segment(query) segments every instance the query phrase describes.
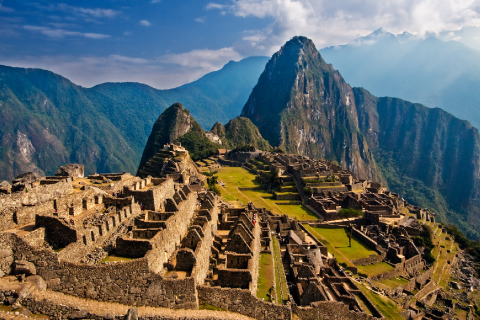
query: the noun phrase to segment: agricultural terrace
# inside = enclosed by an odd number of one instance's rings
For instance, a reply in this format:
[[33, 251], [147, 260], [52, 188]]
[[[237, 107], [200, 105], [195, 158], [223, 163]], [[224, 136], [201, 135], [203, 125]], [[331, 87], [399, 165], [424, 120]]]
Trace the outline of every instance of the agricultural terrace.
[[245, 205], [249, 202], [253, 202], [258, 207], [264, 207], [273, 213], [280, 215], [287, 214], [291, 219], [306, 220], [316, 220], [319, 218], [309, 210], [300, 204], [288, 204], [292, 202], [285, 200], [275, 200], [271, 193], [266, 192], [258, 181], [255, 181], [255, 175], [240, 167], [222, 167], [218, 173], [218, 181], [224, 183], [220, 185], [221, 196], [227, 201], [233, 204], [237, 201]]
[[387, 263], [381, 262], [364, 266], [356, 266], [352, 261], [363, 258], [366, 258], [372, 255], [378, 255], [378, 253], [370, 248], [354, 236], [353, 235], [350, 248], [349, 241], [346, 228], [330, 229], [312, 227], [306, 224], [304, 225], [306, 229], [321, 242], [326, 246], [329, 252], [333, 254], [339, 263], [344, 263], [349, 267], [356, 267], [359, 273], [364, 273], [370, 277], [376, 275], [381, 274], [394, 269], [394, 267]]
[[272, 292], [271, 288], [274, 288], [275, 279], [274, 265], [271, 253], [261, 253], [259, 264], [259, 273], [258, 282], [257, 297], [266, 301], [272, 301], [271, 296]]

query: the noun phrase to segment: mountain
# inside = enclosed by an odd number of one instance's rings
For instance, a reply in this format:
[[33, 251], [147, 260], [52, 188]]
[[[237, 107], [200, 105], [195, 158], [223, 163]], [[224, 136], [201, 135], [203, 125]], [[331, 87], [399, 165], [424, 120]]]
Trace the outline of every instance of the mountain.
[[480, 128], [480, 60], [480, 52], [456, 41], [442, 41], [433, 37], [422, 39], [406, 33], [399, 35], [394, 35], [380, 29], [366, 37], [360, 38], [347, 45], [335, 47], [330, 47], [320, 50], [322, 57], [337, 68], [351, 85], [364, 87], [377, 96], [393, 96], [424, 104], [431, 107], [439, 107], [462, 119], [468, 120], [473, 126]]
[[222, 141], [222, 145], [212, 142], [206, 133], [194, 119], [188, 110], [183, 107], [181, 103], [175, 103], [164, 111], [158, 118], [154, 124], [146, 145], [138, 168], [137, 175], [142, 176], [146, 176], [150, 174], [158, 173], [161, 168], [159, 166], [163, 164], [161, 160], [163, 156], [163, 146], [168, 143], [173, 143], [180, 144], [189, 151], [190, 157], [194, 161], [206, 158], [217, 153], [218, 148], [226, 148], [233, 149], [237, 147], [248, 145], [254, 146], [261, 149], [268, 150], [271, 148], [267, 141], [261, 137], [258, 129], [249, 119], [238, 117], [229, 121], [225, 127], [218, 122], [213, 127], [209, 134], [217, 135]]
[[267, 140], [262, 137], [257, 127], [252, 123], [250, 119], [242, 117], [236, 117], [228, 122], [225, 126], [218, 122], [213, 126], [210, 132], [216, 134], [221, 139], [223, 148], [230, 149], [234, 149], [235, 147], [247, 145], [253, 146], [258, 149], [265, 150], [271, 149], [271, 147]]
[[359, 129], [353, 90], [334, 69], [323, 60], [312, 41], [303, 37], [295, 37], [280, 49], [267, 64], [242, 111], [241, 116], [250, 118], [259, 129], [261, 134], [274, 146], [285, 147], [287, 153], [295, 153], [337, 161], [362, 178], [377, 179], [376, 164], [363, 134]]
[[261, 134], [274, 146], [282, 146], [289, 152], [335, 160], [361, 178], [377, 178], [387, 184], [392, 191], [401, 193], [408, 202], [428, 207], [437, 212], [443, 222], [455, 223], [471, 237], [478, 238], [480, 222], [479, 198], [480, 186], [480, 136], [477, 130], [468, 123], [438, 108], [433, 109], [396, 98], [377, 98], [362, 88], [351, 88], [337, 71], [324, 61], [316, 49], [312, 41], [304, 37], [295, 37], [286, 43], [270, 60], [242, 111], [242, 116], [250, 118], [259, 129]]
[[163, 149], [163, 146], [174, 141], [181, 136], [182, 136], [191, 130], [195, 121], [188, 110], [184, 109], [182, 104], [178, 103], [175, 103], [164, 111], [158, 118], [154, 124], [143, 153], [139, 166], [139, 168], [143, 167], [147, 161], [151, 159], [155, 154], [159, 150]]
[[0, 179], [9, 179], [23, 172], [33, 171], [39, 174], [53, 174], [58, 167], [69, 162], [83, 163], [88, 172], [107, 172], [135, 166], [135, 153], [120, 130], [112, 124], [84, 93], [84, 89], [75, 85], [66, 79], [51, 72], [33, 69], [0, 67], [0, 134], [1, 138], [0, 157]]
[[29, 69], [0, 66], [0, 133], [2, 138], [0, 148], [0, 180], [11, 180], [20, 173], [31, 171], [41, 174], [52, 175], [60, 165], [70, 162], [84, 163], [86, 173], [102, 172], [135, 171], [141, 158], [144, 147], [153, 125], [159, 114], [176, 101], [187, 105], [202, 127], [209, 128], [217, 121], [226, 122], [238, 115], [251, 90], [268, 60], [266, 57], [252, 57], [236, 62], [231, 61], [220, 70], [206, 75], [198, 80], [178, 88], [161, 91], [140, 83], [106, 83], [90, 88], [85, 88], [75, 85], [67, 79], [48, 71], [37, 69]]

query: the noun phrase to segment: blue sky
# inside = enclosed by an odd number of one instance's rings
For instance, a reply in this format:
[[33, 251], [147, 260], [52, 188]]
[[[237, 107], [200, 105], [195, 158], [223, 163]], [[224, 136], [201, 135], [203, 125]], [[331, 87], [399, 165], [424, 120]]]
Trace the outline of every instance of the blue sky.
[[220, 68], [230, 60], [237, 60], [254, 55], [271, 55], [286, 41], [296, 35], [304, 35], [313, 39], [319, 49], [326, 46], [345, 44], [356, 38], [367, 35], [379, 28], [394, 33], [410, 32], [419, 36], [435, 34], [445, 40], [460, 40], [480, 50], [480, 4], [478, 0], [346, 0], [338, 2], [327, 0], [224, 0], [212, 1], [190, 0], [144, 0], [129, 1], [117, 0], [95, 1], [34, 1], [0, 0], [0, 64], [25, 67], [38, 67], [54, 71], [81, 85], [89, 87], [107, 81], [132, 81], [146, 83], [158, 88], [169, 88], [193, 81], [204, 74]]

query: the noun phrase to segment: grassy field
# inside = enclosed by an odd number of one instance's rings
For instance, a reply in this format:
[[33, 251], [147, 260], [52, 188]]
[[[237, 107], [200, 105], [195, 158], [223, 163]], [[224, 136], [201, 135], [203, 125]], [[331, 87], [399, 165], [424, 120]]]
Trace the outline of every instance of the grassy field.
[[401, 285], [408, 283], [408, 280], [404, 278], [400, 277], [393, 277], [395, 278], [388, 279], [384, 279], [380, 281], [378, 281], [382, 284], [387, 286], [391, 288], [395, 288]]
[[381, 262], [377, 263], [364, 266], [357, 266], [358, 272], [360, 272], [366, 274], [370, 277], [384, 273], [394, 269], [394, 267], [384, 262]]
[[[277, 299], [278, 302], [281, 303], [284, 301], [288, 300], [288, 287], [286, 281], [284, 270], [282, 262], [281, 257], [280, 245], [276, 237], [272, 237], [272, 241], [274, 257], [274, 263], [276, 272], [275, 275]], [[283, 292], [283, 297], [282, 295]]]
[[314, 220], [319, 219], [311, 211], [301, 205], [277, 205], [276, 202], [283, 202], [274, 199], [272, 194], [268, 193], [264, 190], [246, 190], [240, 191], [239, 188], [254, 188], [262, 186], [259, 182], [254, 181], [255, 175], [240, 167], [223, 167], [218, 173], [218, 180], [224, 182], [224, 186], [219, 187], [223, 198], [227, 201], [238, 201], [246, 205], [250, 201], [254, 203], [256, 207], [264, 207], [273, 213], [281, 215], [286, 214], [292, 218], [296, 218], [299, 220]]
[[267, 294], [270, 293], [270, 288], [274, 286], [274, 267], [272, 257], [272, 255], [268, 253], [262, 253], [260, 257], [259, 266], [258, 288], [257, 293], [257, 297], [266, 301], [271, 301]]
[[357, 285], [361, 291], [362, 291], [384, 316], [386, 319], [401, 320], [405, 320], [400, 314], [401, 311], [397, 305], [393, 301], [388, 298], [384, 296], [379, 295], [373, 292], [361, 284], [357, 283]]
[[314, 228], [306, 225], [304, 226], [320, 241], [327, 246], [329, 252], [333, 253], [338, 252], [339, 256], [335, 255], [335, 256], [339, 262], [345, 262], [349, 261], [368, 257], [373, 254], [378, 254], [355, 237], [352, 237], [351, 248], [349, 245], [349, 240], [345, 228], [337, 229]]

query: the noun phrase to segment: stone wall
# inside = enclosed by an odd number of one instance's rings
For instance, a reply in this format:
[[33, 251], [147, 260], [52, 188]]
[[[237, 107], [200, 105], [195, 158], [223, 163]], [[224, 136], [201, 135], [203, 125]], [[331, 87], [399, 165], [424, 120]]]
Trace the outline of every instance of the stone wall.
[[421, 299], [431, 291], [434, 290], [437, 285], [435, 281], [434, 280], [430, 280], [415, 296], [416, 299], [419, 300]]
[[369, 320], [378, 319], [370, 315], [365, 314], [367, 313], [361, 313], [350, 310], [348, 306], [340, 302], [328, 301], [313, 302], [311, 307], [299, 307], [295, 305], [292, 306], [292, 310], [297, 316], [303, 320], [316, 320], [320, 319], [325, 320], [334, 320], [338, 319], [347, 320]]
[[29, 188], [21, 191], [10, 194], [0, 194], [0, 208], [2, 208], [0, 214], [0, 231], [7, 230], [18, 224], [25, 224], [34, 223], [35, 219], [35, 214], [41, 211], [48, 211], [52, 213], [54, 212], [53, 199], [65, 196], [72, 193], [73, 189], [70, 181], [61, 181], [54, 184], [41, 185], [33, 188]]
[[380, 254], [381, 252], [381, 248], [374, 240], [367, 236], [365, 234], [353, 227], [351, 228], [352, 232], [352, 235], [356, 237], [358, 239], [363, 242], [373, 250]]
[[260, 320], [288, 320], [292, 319], [290, 306], [278, 305], [258, 299], [248, 290], [203, 286], [197, 287], [199, 302], [200, 305], [204, 304], [208, 304], [222, 308], [226, 310], [235, 312]]
[[34, 263], [38, 275], [45, 279], [49, 289], [78, 297], [132, 305], [163, 306], [161, 307], [190, 309], [198, 307], [194, 278], [189, 278], [172, 280], [163, 278], [149, 269], [147, 258], [143, 258], [122, 263], [95, 265], [89, 265], [60, 261], [57, 253], [45, 248], [33, 248], [23, 240], [14, 234], [3, 234], [0, 242], [7, 248], [12, 248], [14, 260], [26, 260]]
[[[137, 182], [134, 187], [124, 187], [123, 194], [126, 196], [133, 196], [136, 202], [142, 204], [144, 210], [160, 211], [166, 198], [172, 198], [175, 192], [174, 185], [174, 181], [171, 179], [167, 179], [160, 184], [153, 186], [146, 190], [138, 190], [137, 186], [135, 186], [141, 182]], [[140, 181], [144, 181], [144, 179]]]
[[217, 201], [216, 200], [214, 208], [210, 209], [210, 216], [211, 220], [208, 222], [207, 226], [204, 231], [204, 236], [202, 240], [197, 244], [195, 251], [195, 255], [196, 263], [194, 272], [192, 272], [192, 277], [194, 277], [197, 285], [203, 284], [209, 270], [211, 249], [212, 244], [214, 239], [214, 235], [217, 233], [218, 211]]

